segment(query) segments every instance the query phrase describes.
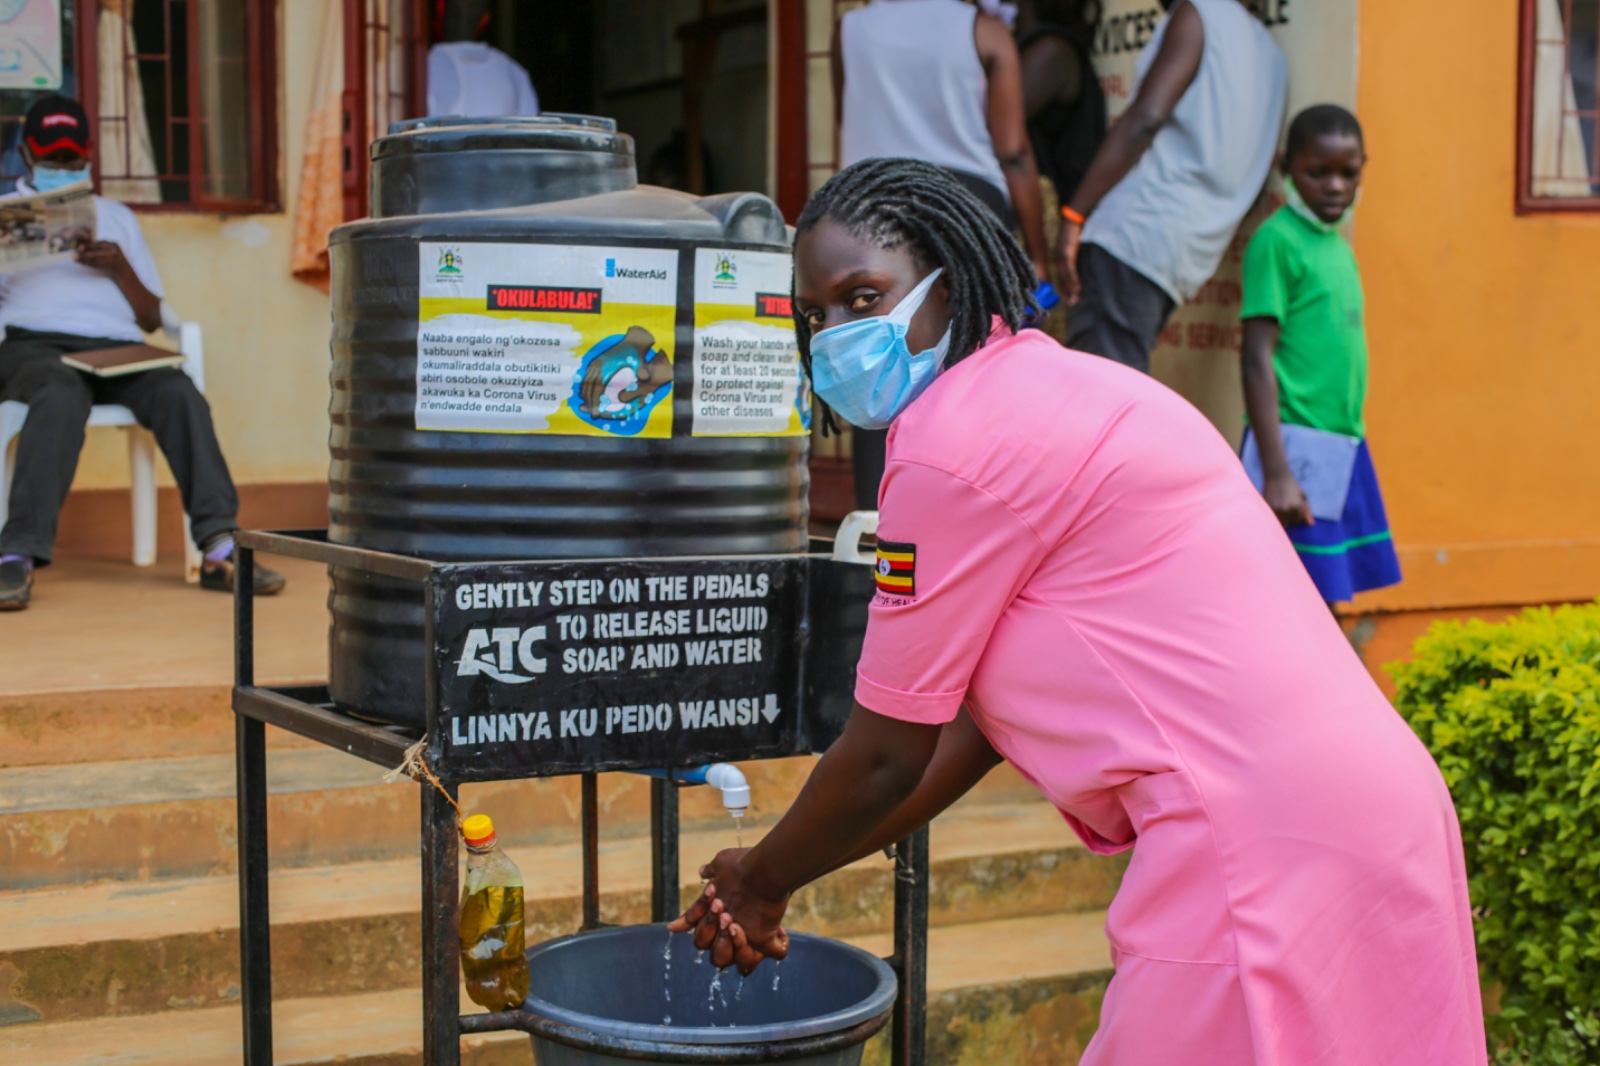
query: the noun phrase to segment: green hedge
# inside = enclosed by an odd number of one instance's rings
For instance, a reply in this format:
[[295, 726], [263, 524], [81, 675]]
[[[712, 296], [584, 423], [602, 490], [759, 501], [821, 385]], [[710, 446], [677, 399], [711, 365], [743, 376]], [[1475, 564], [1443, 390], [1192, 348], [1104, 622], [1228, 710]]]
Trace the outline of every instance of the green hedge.
[[1531, 1062], [1546, 1066], [1600, 1063], [1600, 703], [1600, 605], [1529, 609], [1500, 625], [1476, 621], [1436, 624], [1416, 643], [1413, 660], [1388, 667], [1397, 685], [1396, 706], [1436, 758], [1453, 795], [1463, 830], [1481, 975], [1501, 991], [1501, 1013], [1489, 1021], [1501, 1062]]

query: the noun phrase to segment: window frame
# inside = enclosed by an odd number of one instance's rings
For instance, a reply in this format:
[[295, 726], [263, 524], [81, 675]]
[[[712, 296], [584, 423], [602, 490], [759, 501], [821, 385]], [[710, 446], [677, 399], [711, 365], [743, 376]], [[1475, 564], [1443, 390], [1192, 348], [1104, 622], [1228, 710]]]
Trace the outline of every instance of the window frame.
[[[255, 194], [245, 198], [211, 197], [204, 193], [204, 152], [200, 150], [201, 117], [197, 111], [189, 132], [190, 141], [189, 196], [184, 201], [130, 202], [125, 205], [138, 213], [177, 213], [235, 215], [280, 213], [284, 210], [280, 170], [278, 37], [280, 6], [278, 0], [245, 0], [248, 37], [246, 43], [248, 120], [251, 149], [251, 182]], [[100, 15], [99, 0], [80, 0], [76, 46], [79, 65], [79, 96], [95, 133], [92, 156], [95, 191], [100, 193], [105, 175], [101, 160], [98, 28]], [[199, 36], [191, 31], [186, 37], [190, 50], [188, 58], [189, 99], [199, 108], [198, 80], [200, 71]], [[188, 0], [186, 13], [191, 29], [197, 24], [197, 0]]]
[[[374, 84], [375, 75], [387, 72], [393, 51], [381, 46], [398, 38], [401, 47], [402, 108], [406, 115], [426, 115], [427, 66], [430, 41], [428, 5], [424, 0], [402, 0], [399, 22], [390, 21], [379, 10], [384, 0], [324, 0], [341, 3], [343, 23], [343, 84], [341, 94], [341, 188], [345, 221], [366, 217], [370, 209], [370, 154], [372, 142], [388, 130], [377, 109], [389, 102], [389, 91]], [[372, 61], [381, 48], [385, 58], [375, 66]]]
[[1537, 43], [1537, 0], [1519, 0], [1518, 9], [1519, 22], [1517, 76], [1515, 210], [1517, 215], [1527, 215], [1600, 213], [1600, 194], [1587, 197], [1564, 198], [1532, 195], [1532, 184], [1534, 80]]

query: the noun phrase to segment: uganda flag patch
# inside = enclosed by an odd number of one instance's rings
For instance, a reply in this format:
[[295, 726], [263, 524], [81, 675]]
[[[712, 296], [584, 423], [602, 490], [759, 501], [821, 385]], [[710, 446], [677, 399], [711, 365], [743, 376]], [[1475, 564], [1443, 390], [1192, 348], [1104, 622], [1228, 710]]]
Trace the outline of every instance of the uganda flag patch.
[[878, 591], [895, 596], [915, 596], [915, 571], [916, 549], [914, 544], [880, 541], [877, 548], [876, 581]]

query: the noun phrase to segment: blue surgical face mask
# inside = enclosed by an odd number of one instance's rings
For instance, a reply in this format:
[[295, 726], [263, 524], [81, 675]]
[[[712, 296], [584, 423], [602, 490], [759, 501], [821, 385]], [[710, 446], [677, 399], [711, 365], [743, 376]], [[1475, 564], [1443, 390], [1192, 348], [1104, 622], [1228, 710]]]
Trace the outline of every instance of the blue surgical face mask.
[[50, 192], [80, 182], [89, 180], [91, 173], [89, 163], [78, 168], [69, 169], [46, 166], [36, 166], [33, 171], [31, 183], [36, 192]]
[[890, 313], [824, 329], [810, 340], [813, 392], [849, 423], [863, 429], [884, 429], [929, 386], [941, 371], [950, 340], [949, 327], [935, 347], [913, 355], [905, 342], [911, 322], [943, 268], [930, 272]]

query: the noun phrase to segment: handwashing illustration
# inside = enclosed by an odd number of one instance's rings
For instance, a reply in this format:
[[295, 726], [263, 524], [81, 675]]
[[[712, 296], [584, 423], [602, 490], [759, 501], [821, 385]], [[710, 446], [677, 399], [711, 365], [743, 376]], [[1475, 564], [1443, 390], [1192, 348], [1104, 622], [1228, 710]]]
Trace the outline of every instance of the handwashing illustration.
[[[586, 364], [576, 389], [580, 403], [575, 405], [581, 414], [596, 424], [628, 422], [647, 412], [660, 398], [659, 394], [673, 383], [673, 364], [662, 349], [656, 348], [654, 334], [636, 324], [620, 337], [608, 338], [596, 345], [586, 357]], [[619, 426], [617, 432], [628, 432]]]

